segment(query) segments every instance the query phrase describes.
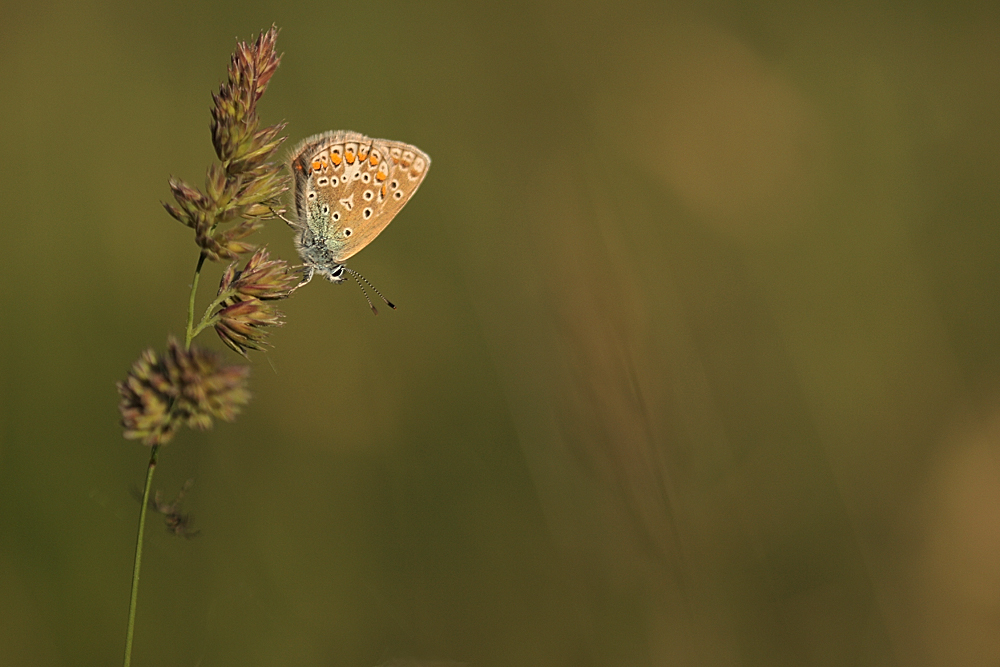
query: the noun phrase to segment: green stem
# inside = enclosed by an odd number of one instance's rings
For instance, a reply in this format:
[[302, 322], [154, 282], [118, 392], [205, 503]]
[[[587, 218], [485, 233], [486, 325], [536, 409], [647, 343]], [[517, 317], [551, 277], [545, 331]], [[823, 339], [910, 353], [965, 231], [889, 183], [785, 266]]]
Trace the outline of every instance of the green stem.
[[219, 319], [212, 314], [218, 308], [228, 299], [232, 297], [236, 294], [236, 290], [226, 290], [213, 301], [206, 309], [198, 325], [192, 331], [190, 335], [192, 340], [204, 329], [215, 324]]
[[124, 667], [129, 667], [131, 660], [131, 652], [133, 639], [141, 559], [146, 512], [151, 488], [151, 484], [157, 461], [158, 445], [153, 445], [147, 471], [141, 506], [132, 580], [124, 660]]
[[194, 334], [193, 329], [194, 311], [197, 289], [200, 277], [200, 272], [206, 260], [206, 254], [202, 250], [197, 264], [192, 282], [188, 308], [187, 321], [185, 340], [185, 349], [189, 351]]
[[[148, 505], [153, 475], [155, 470], [159, 445], [153, 445], [147, 471], [143, 493], [134, 561], [127, 628], [124, 667], [129, 667], [131, 659], [140, 569], [146, 513]], [[193, 329], [194, 310], [200, 274], [206, 259], [206, 255], [203, 251], [199, 257], [192, 282], [188, 308], [185, 341], [185, 349], [189, 350], [195, 333]], [[170, 413], [173, 413], [173, 405], [170, 405]]]
[[199, 333], [210, 326], [214, 326], [218, 320], [218, 318], [212, 318], [207, 320], [203, 319], [201, 323], [193, 330], [192, 338], [196, 337]]

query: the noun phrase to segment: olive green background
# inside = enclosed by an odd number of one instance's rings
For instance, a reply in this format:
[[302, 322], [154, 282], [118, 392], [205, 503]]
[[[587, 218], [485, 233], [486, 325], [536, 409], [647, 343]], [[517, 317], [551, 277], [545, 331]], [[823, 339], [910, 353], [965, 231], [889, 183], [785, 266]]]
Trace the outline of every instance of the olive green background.
[[[161, 210], [169, 174], [200, 184], [212, 158], [207, 113], [235, 42], [277, 23], [284, 60], [260, 106], [265, 122], [288, 121], [290, 142], [333, 128], [416, 143], [434, 159], [422, 189], [376, 242], [350, 262], [400, 307], [373, 318], [356, 286], [315, 281], [282, 305], [288, 324], [272, 334], [273, 351], [253, 357], [253, 401], [237, 422], [179, 436], [163, 450], [154, 484], [168, 499], [193, 478], [185, 504], [201, 535], [177, 540], [151, 515], [144, 553], [134, 665], [644, 665], [983, 665], [1000, 655], [1000, 14], [993, 3], [508, 2], [504, 3], [39, 3], [3, 5], [0, 47], [2, 234], [0, 345], [0, 665], [113, 665], [121, 661], [138, 506], [129, 491], [142, 480], [149, 450], [120, 436], [115, 385], [143, 349], [181, 332], [196, 252], [191, 233]], [[294, 260], [290, 231], [278, 221], [260, 236], [275, 255]], [[206, 270], [199, 303], [206, 304], [222, 268]], [[222, 348], [211, 330], [200, 341]]]

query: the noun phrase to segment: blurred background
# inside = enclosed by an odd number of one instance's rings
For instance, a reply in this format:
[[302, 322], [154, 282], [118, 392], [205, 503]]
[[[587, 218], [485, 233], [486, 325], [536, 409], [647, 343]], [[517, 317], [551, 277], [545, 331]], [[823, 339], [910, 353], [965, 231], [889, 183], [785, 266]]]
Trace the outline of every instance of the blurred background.
[[[183, 504], [200, 536], [178, 540], [149, 515], [133, 657], [136, 665], [983, 665], [1000, 657], [1000, 85], [1000, 11], [993, 3], [715, 2], [134, 3], [45, 1], [4, 4], [0, 41], [2, 239], [0, 345], [0, 664], [16, 665], [115, 664], [121, 660], [138, 508], [129, 488], [142, 483], [149, 450], [121, 438], [115, 386], [142, 350], [181, 333], [196, 252], [191, 233], [161, 210], [170, 174], [200, 185], [211, 160], [208, 110], [235, 43], [277, 23], [284, 60], [260, 106], [265, 123], [287, 119], [290, 144], [325, 129], [349, 129], [417, 144], [434, 158], [422, 189], [377, 241], [349, 262], [400, 307], [373, 318], [357, 286], [316, 281], [281, 305], [288, 323], [272, 335], [273, 350], [253, 356], [253, 401], [238, 421], [204, 433], [184, 431], [162, 451], [154, 485], [168, 500], [193, 479]], [[276, 221], [260, 237], [276, 256], [296, 260], [289, 229]], [[222, 266], [212, 264], [203, 276], [199, 312], [214, 291]], [[224, 349], [211, 330], [199, 341]]]

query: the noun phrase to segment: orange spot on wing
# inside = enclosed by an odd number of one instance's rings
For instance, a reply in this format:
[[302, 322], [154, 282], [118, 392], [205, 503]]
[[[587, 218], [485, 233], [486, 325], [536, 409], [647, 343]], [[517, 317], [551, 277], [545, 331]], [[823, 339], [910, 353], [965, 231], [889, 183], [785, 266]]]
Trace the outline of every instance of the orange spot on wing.
[[387, 178], [387, 174], [381, 170], [376, 173], [376, 179], [379, 181], [383, 181]]
[[377, 157], [373, 154], [369, 157], [370, 165], [373, 167], [377, 166], [379, 161]]
[[383, 199], [386, 195], [386, 185], [383, 184], [382, 189], [381, 187], [381, 192]]
[[312, 161], [311, 166], [313, 171], [318, 171], [320, 170], [322, 166], [320, 162], [321, 161], [316, 160]]
[[345, 152], [345, 157], [347, 161], [349, 164], [353, 164], [355, 160], [355, 154], [351, 151], [349, 150]]
[[331, 153], [331, 160], [334, 165], [335, 166], [339, 166], [341, 164], [342, 160], [341, 156], [337, 153], [333, 153], [332, 155]]

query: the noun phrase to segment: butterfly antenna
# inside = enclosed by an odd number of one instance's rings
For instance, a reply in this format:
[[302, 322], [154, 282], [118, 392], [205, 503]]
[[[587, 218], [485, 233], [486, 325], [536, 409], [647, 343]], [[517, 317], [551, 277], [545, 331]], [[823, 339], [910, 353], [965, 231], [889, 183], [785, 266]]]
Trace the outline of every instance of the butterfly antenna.
[[377, 316], [378, 312], [376, 308], [371, 301], [363, 285], [359, 279], [357, 274], [353, 271], [348, 271], [350, 272], [361, 289], [373, 313]]
[[[390, 308], [395, 309], [395, 305], [383, 296], [381, 292], [370, 283], [364, 276], [353, 270], [348, 268], [345, 265], [344, 270], [350, 273], [355, 279], [361, 287], [367, 299], [369, 298], [361, 283], [363, 280]], [[377, 316], [377, 311], [369, 299], [369, 304]]]

